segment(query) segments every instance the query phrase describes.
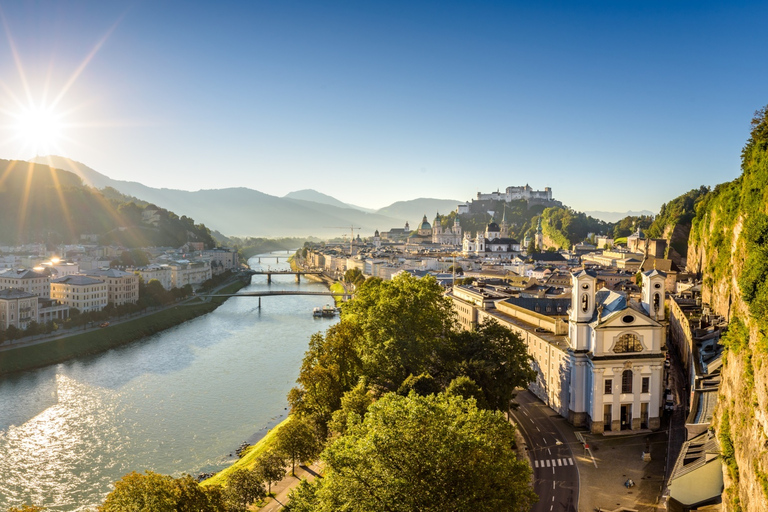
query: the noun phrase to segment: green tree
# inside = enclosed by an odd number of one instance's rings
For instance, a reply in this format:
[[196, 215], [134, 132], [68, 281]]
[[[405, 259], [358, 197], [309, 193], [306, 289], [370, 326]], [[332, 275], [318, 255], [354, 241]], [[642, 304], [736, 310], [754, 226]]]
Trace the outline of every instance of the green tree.
[[374, 399], [367, 385], [366, 379], [360, 379], [360, 382], [352, 389], [344, 394], [341, 400], [341, 407], [333, 413], [332, 419], [328, 426], [329, 431], [333, 433], [344, 434], [350, 425], [357, 424], [361, 422], [369, 406], [373, 403]]
[[357, 286], [361, 285], [366, 279], [362, 272], [359, 268], [351, 268], [345, 272], [344, 277], [345, 281], [354, 285]]
[[432, 355], [442, 339], [452, 332], [454, 325], [454, 316], [450, 300], [444, 296], [442, 288], [432, 276], [418, 279], [404, 272], [390, 281], [368, 280], [358, 288], [355, 299], [345, 305], [343, 317], [358, 325], [362, 331], [359, 353], [363, 364], [363, 373], [371, 378], [372, 383], [381, 385], [395, 391], [410, 374], [417, 375], [430, 371]]
[[474, 402], [443, 394], [422, 397], [413, 393], [407, 397], [389, 393], [371, 406], [362, 423], [351, 427], [346, 434], [327, 447], [322, 456], [326, 464], [326, 476], [312, 486], [299, 487], [295, 494], [297, 508], [291, 510], [313, 510], [321, 512], [343, 510], [352, 512], [373, 510], [434, 512], [447, 510], [498, 511], [528, 511], [537, 498], [530, 487], [531, 470], [527, 462], [518, 460], [512, 448], [514, 444], [514, 429], [500, 413], [476, 408]]
[[271, 495], [271, 483], [280, 481], [286, 474], [286, 461], [284, 457], [276, 451], [269, 451], [256, 459], [254, 467], [254, 471], [262, 481], [266, 482], [268, 487], [267, 492]]
[[505, 412], [508, 410], [517, 388], [525, 388], [537, 376], [532, 367], [532, 358], [527, 352], [527, 347], [520, 336], [495, 321], [482, 323], [474, 331], [462, 331], [454, 335], [451, 344], [446, 347], [449, 353], [442, 356], [447, 363], [449, 375], [465, 375], [475, 382], [483, 391], [486, 403], [492, 408]]
[[264, 498], [266, 494], [262, 481], [257, 473], [249, 469], [238, 469], [229, 475], [224, 495], [229, 512], [245, 512], [251, 504]]
[[356, 323], [343, 319], [327, 330], [325, 335], [318, 333], [311, 336], [308, 348], [304, 357], [297, 381], [299, 387], [292, 389], [288, 397], [293, 413], [306, 416], [312, 415], [325, 422], [329, 421], [333, 412], [341, 406], [342, 395], [354, 386], [360, 376], [362, 363], [358, 354], [360, 342], [364, 334]]
[[276, 442], [278, 451], [291, 461], [292, 466], [292, 470], [291, 474], [295, 476], [295, 468], [296, 462], [303, 462], [311, 459], [317, 456], [321, 448], [312, 425], [305, 419], [300, 417], [292, 416], [288, 422], [277, 431], [277, 437]]
[[12, 507], [8, 508], [7, 512], [43, 512], [46, 508], [34, 505], [26, 505], [26, 504], [19, 507]]
[[462, 375], [452, 380], [444, 392], [448, 395], [461, 397], [466, 400], [471, 398], [475, 400], [478, 407], [483, 409], [487, 408], [487, 404], [485, 398], [483, 390], [473, 380], [466, 376]]
[[411, 392], [415, 392], [419, 395], [424, 396], [437, 393], [441, 391], [441, 388], [438, 382], [428, 373], [423, 373], [416, 376], [410, 375], [405, 379], [398, 389], [397, 393], [406, 396]]
[[133, 472], [129, 473], [115, 483], [115, 489], [108, 495], [99, 512], [123, 512], [127, 511], [146, 512], [175, 512], [181, 493], [180, 489], [175, 485], [172, 477], [148, 471], [144, 474]]

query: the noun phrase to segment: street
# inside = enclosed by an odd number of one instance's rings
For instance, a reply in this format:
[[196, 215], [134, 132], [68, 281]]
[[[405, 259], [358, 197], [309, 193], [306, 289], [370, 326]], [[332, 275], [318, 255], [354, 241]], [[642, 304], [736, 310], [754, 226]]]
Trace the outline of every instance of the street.
[[524, 391], [518, 394], [516, 401], [521, 406], [511, 414], [527, 442], [529, 456], [533, 471], [533, 489], [539, 496], [539, 502], [532, 507], [532, 512], [548, 512], [561, 511], [576, 512], [578, 505], [579, 477], [575, 459], [568, 442], [559, 431], [552, 418], [557, 414], [544, 404], [528, 391]]

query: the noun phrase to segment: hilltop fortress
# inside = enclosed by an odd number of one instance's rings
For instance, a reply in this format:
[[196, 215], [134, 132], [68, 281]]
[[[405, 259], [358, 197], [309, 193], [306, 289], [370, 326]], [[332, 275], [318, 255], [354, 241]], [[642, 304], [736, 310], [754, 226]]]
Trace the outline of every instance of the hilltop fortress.
[[[518, 200], [523, 200], [527, 201], [529, 205], [534, 204], [546, 204], [554, 206], [562, 206], [560, 202], [553, 199], [551, 187], [545, 187], [544, 190], [534, 190], [527, 184], [524, 186], [513, 186], [507, 187], [503, 193], [498, 190], [490, 193], [477, 192], [477, 198], [472, 200], [473, 204], [476, 201], [501, 201], [510, 202]], [[469, 213], [471, 202], [467, 202], [458, 206], [457, 213], [462, 214]]]

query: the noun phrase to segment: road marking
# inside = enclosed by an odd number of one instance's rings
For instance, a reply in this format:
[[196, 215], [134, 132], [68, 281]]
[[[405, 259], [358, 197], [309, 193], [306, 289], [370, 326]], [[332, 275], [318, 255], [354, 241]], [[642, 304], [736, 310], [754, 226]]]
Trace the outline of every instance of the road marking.
[[555, 499], [555, 496], [552, 496], [552, 501], [556, 500]]
[[551, 451], [548, 447], [547, 449], [549, 455], [550, 454], [551, 456]]
[[557, 466], [556, 461], [556, 459], [552, 459], [551, 461], [552, 463], [552, 467], [553, 467]]
[[555, 471], [554, 467], [553, 466], [552, 471], [554, 475]]
[[574, 463], [572, 459], [572, 458], [569, 457], [568, 459], [569, 465], [574, 465]]
[[537, 460], [534, 461], [535, 465], [535, 468], [538, 468], [539, 466], [539, 461]]
[[541, 431], [537, 425], [536, 427], [537, 431], [541, 432]]
[[550, 467], [550, 462], [548, 459], [546, 461], [545, 459], [546, 467]]
[[528, 413], [524, 410], [522, 411], [524, 415], [528, 416]]
[[562, 459], [558, 459], [557, 462], [558, 460], [558, 466], [562, 466], [563, 465], [562, 463]]
[[553, 489], [555, 489], [556, 483], [557, 482], [553, 481]]
[[553, 505], [550, 506], [550, 511], [554, 510], [553, 509]]

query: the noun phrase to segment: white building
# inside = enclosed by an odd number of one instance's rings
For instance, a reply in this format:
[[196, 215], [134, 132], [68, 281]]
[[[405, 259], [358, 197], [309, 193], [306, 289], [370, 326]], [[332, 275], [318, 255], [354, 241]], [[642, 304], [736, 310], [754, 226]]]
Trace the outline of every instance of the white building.
[[172, 287], [181, 288], [188, 284], [194, 286], [202, 283], [212, 277], [210, 262], [206, 261], [196, 261], [180, 260], [169, 264], [171, 271]]
[[108, 296], [108, 302], [117, 306], [129, 303], [136, 303], [139, 298], [139, 276], [131, 272], [127, 272], [116, 269], [105, 268], [85, 271], [84, 274], [103, 281], [107, 284]]
[[42, 298], [50, 298], [50, 285], [51, 279], [50, 274], [46, 271], [40, 271], [25, 269], [16, 270], [14, 269], [9, 269], [0, 273], [0, 290], [3, 290], [12, 288], [22, 290]]
[[442, 216], [438, 213], [436, 216], [432, 225], [432, 242], [436, 244], [455, 246], [457, 247], [462, 245], [462, 230], [458, 216], [454, 218], [453, 224], [452, 226], [443, 228], [441, 222]]
[[462, 253], [466, 256], [473, 255], [487, 257], [497, 257], [501, 259], [510, 260], [521, 250], [520, 245], [517, 239], [501, 236], [507, 232], [505, 223], [502, 221], [501, 227], [494, 222], [489, 223], [484, 233], [479, 233], [473, 240], [466, 231], [462, 245]]
[[81, 312], [94, 311], [98, 311], [106, 307], [108, 300], [108, 289], [107, 285], [104, 281], [83, 275], [71, 275], [51, 280], [51, 298], [60, 302], [72, 308], [76, 308]]
[[38, 295], [22, 290], [12, 288], [0, 290], [0, 329], [7, 330], [9, 326], [13, 326], [24, 331], [32, 321], [37, 322], [38, 318]]
[[171, 267], [167, 265], [153, 264], [142, 267], [133, 269], [133, 272], [140, 275], [146, 285], [152, 280], [158, 280], [163, 287], [163, 288], [170, 291], [173, 288], [172, 271]]
[[227, 248], [216, 248], [202, 251], [201, 254], [202, 258], [209, 259], [213, 275], [217, 275], [225, 271], [232, 270], [237, 270], [239, 265], [238, 258], [238, 254], [236, 250]]
[[623, 430], [656, 429], [660, 427], [660, 413], [662, 408], [665, 327], [662, 323], [664, 319], [664, 273], [654, 270], [642, 274], [642, 303], [630, 303], [623, 294], [610, 291], [596, 291], [596, 274], [583, 270], [572, 275], [572, 303], [569, 318], [570, 377], [569, 420], [576, 426], [587, 425], [593, 433]]

